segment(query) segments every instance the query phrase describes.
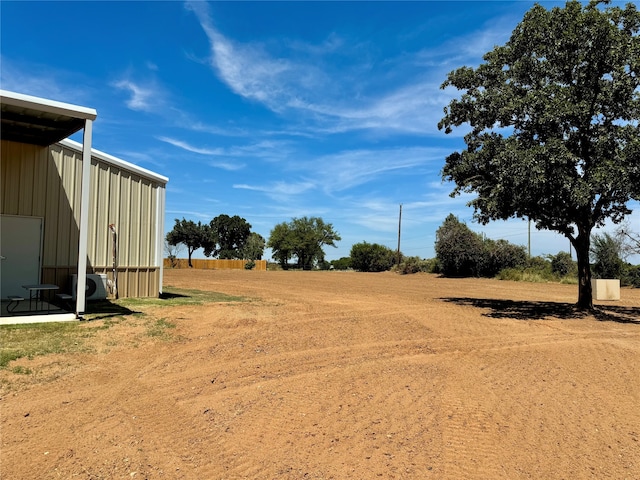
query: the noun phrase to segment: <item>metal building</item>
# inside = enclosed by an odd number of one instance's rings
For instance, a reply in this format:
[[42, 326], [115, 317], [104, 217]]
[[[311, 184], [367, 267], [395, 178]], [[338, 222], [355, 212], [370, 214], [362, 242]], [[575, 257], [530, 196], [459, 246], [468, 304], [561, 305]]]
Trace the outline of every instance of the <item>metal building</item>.
[[[54, 292], [71, 295], [75, 318], [80, 318], [85, 311], [86, 300], [103, 296], [110, 298], [158, 296], [162, 289], [165, 195], [167, 178], [92, 148], [92, 123], [97, 115], [96, 110], [0, 90], [1, 107], [0, 184], [0, 255], [0, 293], [3, 300], [26, 295], [24, 285], [54, 285], [59, 288]], [[82, 145], [66, 138], [84, 128], [84, 139]]]

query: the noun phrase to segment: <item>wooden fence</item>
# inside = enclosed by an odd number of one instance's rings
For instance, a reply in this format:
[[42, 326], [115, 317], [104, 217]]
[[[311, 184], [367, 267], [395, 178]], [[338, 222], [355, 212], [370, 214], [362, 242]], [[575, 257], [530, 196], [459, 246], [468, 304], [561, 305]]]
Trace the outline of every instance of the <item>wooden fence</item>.
[[[248, 260], [232, 260], [210, 259], [192, 259], [192, 264], [194, 269], [237, 269], [244, 270]], [[165, 258], [164, 261], [164, 269], [177, 268], [188, 268], [188, 259], [176, 259], [173, 265], [169, 259]], [[254, 260], [255, 265], [252, 270], [261, 271], [267, 271], [267, 260]]]

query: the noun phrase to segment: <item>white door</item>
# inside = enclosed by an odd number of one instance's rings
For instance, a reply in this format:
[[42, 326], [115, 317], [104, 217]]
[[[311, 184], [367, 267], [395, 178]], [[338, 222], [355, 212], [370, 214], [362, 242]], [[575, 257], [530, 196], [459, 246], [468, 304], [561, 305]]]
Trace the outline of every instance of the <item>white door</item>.
[[43, 219], [38, 217], [31, 217], [0, 215], [0, 297], [5, 300], [9, 295], [25, 296], [27, 293], [23, 285], [40, 283], [42, 238], [42, 231]]

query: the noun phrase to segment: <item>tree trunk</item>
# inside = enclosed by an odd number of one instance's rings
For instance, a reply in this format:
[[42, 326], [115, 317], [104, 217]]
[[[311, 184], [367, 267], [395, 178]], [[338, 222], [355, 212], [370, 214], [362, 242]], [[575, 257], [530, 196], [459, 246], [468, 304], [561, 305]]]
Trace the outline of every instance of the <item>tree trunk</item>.
[[591, 274], [589, 258], [590, 242], [590, 233], [580, 233], [573, 243], [576, 251], [578, 266], [578, 300], [576, 307], [582, 310], [593, 310]]

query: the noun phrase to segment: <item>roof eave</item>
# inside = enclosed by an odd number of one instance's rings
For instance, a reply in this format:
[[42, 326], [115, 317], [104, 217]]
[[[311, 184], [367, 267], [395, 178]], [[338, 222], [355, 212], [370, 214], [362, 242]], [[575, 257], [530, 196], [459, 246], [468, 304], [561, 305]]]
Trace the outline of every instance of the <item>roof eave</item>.
[[94, 121], [97, 117], [97, 111], [91, 108], [65, 103], [33, 96], [8, 91], [0, 89], [0, 103], [11, 105], [18, 107], [43, 111], [50, 113]]

